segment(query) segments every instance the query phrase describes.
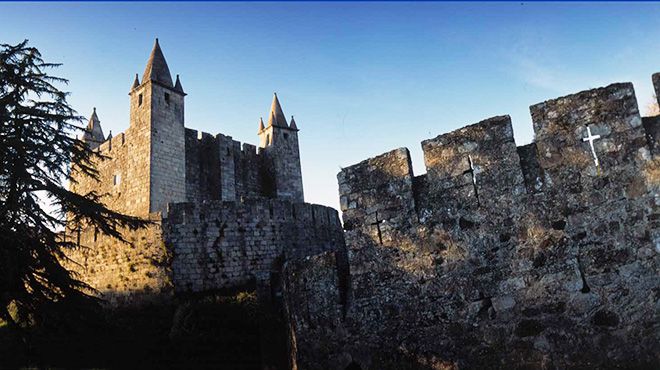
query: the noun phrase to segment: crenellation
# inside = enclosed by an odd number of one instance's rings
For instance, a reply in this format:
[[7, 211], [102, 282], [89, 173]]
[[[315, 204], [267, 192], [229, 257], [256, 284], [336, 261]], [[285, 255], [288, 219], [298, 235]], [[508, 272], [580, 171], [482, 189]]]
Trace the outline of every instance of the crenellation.
[[113, 304], [141, 303], [146, 292], [170, 298], [172, 294], [223, 288], [246, 284], [255, 279], [267, 287], [275, 258], [280, 258], [279, 269], [285, 258], [297, 258], [343, 247], [342, 229], [337, 214], [322, 207], [302, 203], [302, 186], [297, 139], [298, 126], [287, 127], [287, 133], [278, 136], [278, 144], [266, 150], [247, 143], [243, 144], [222, 133], [213, 134], [188, 128], [184, 124], [184, 94], [179, 78], [174, 86], [160, 46], [156, 41], [141, 82], [136, 78], [130, 92], [130, 124], [126, 131], [103, 141], [99, 118], [95, 109], [84, 140], [106, 157], [98, 160], [99, 181], [74, 174], [71, 190], [82, 193], [93, 190], [108, 194], [103, 200], [110, 208], [133, 215], [152, 218], [155, 224], [146, 231], [124, 233], [130, 244], [122, 244], [80, 226], [70, 225], [74, 238], [80, 228], [81, 250], [71, 252], [71, 258], [81, 264], [76, 271]]
[[[157, 42], [140, 84], [137, 78], [130, 92], [131, 118], [128, 130], [103, 142], [96, 110], [90, 119], [88, 144], [108, 157], [97, 162], [100, 182], [74, 175], [72, 191], [108, 193], [103, 200], [112, 209], [153, 219], [149, 229], [125, 233], [129, 244], [117, 242], [84, 225], [70, 225], [68, 236], [80, 240], [80, 248], [71, 253], [75, 271], [114, 304], [142, 303], [147, 295], [168, 299], [181, 294], [256, 286], [257, 292], [270, 292], [272, 301], [283, 302], [290, 334], [292, 363], [298, 368], [342, 370], [357, 363], [363, 368], [398, 369], [414, 363], [426, 368], [490, 368], [522, 363], [531, 368], [640, 367], [657, 361], [657, 301], [660, 241], [658, 116], [641, 118], [632, 84], [619, 83], [550, 100], [529, 107], [536, 139], [531, 144], [516, 146], [510, 116], [496, 116], [422, 142], [426, 174], [415, 176], [408, 148], [399, 148], [342, 169], [337, 178], [343, 225], [333, 208], [304, 203], [297, 123], [286, 119], [275, 94], [267, 127], [259, 120], [259, 147], [239, 142], [224, 134], [210, 134], [184, 127], [184, 96], [178, 77], [175, 87]], [[657, 92], [660, 88], [660, 73], [652, 77]]]
[[647, 142], [651, 152], [655, 156], [660, 154], [660, 119], [658, 115], [653, 117], [643, 117], [643, 126], [646, 136]]
[[532, 143], [517, 147], [518, 155], [520, 159], [520, 164], [527, 191], [530, 194], [541, 192], [543, 191], [543, 184], [544, 178], [543, 171], [540, 165], [538, 156], [539, 156], [536, 143]]
[[397, 149], [343, 169], [337, 176], [344, 223], [348, 270], [327, 254], [286, 265], [285, 302], [296, 341], [295, 360], [298, 367], [313, 369], [345, 369], [353, 360], [363, 368], [395, 369], [421, 362], [432, 368], [478, 368], [507, 367], [525, 358], [530, 368], [557, 368], [633, 366], [655, 363], [653, 352], [657, 345], [654, 299], [648, 299], [648, 292], [658, 289], [660, 230], [657, 201], [660, 179], [655, 147], [656, 117], [640, 118], [632, 84], [615, 84], [543, 102], [531, 107], [536, 141], [517, 148], [508, 116], [495, 117], [422, 142], [427, 174], [414, 177], [407, 149]]

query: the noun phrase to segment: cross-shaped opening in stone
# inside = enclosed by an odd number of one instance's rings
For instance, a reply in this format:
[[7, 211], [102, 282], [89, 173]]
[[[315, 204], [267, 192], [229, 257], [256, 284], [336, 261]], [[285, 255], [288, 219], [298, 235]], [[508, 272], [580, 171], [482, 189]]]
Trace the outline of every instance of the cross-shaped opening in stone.
[[586, 142], [588, 141], [591, 149], [592, 155], [594, 159], [595, 166], [599, 167], [599, 162], [594, 146], [594, 140], [600, 139], [602, 137], [599, 135], [593, 135], [591, 132], [589, 125], [586, 126], [587, 130], [587, 137], [581, 139], [585, 142]]
[[478, 172], [474, 165], [471, 155], [468, 155], [469, 167], [471, 167], [463, 172], [465, 174], [470, 174], [472, 179], [473, 188], [474, 192], [477, 202], [478, 206], [480, 204], [479, 197], [479, 195], [477, 185], [477, 180], [476, 175]]
[[381, 231], [380, 226], [379, 226], [382, 221], [383, 220], [379, 220], [378, 214], [376, 211], [375, 216], [375, 222], [371, 223], [372, 226], [376, 226], [379, 243], [381, 245], [383, 244]]

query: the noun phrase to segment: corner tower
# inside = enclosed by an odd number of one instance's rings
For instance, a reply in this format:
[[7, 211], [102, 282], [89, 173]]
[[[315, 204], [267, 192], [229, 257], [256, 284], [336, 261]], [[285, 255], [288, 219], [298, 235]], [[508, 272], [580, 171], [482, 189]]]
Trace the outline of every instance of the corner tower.
[[141, 82], [136, 74], [130, 93], [130, 129], [135, 142], [132, 148], [132, 160], [136, 162], [136, 169], [132, 171], [134, 176], [144, 176], [148, 181], [144, 190], [137, 190], [142, 194], [136, 194], [139, 204], [136, 208], [138, 213], [153, 212], [166, 212], [168, 202], [185, 202], [185, 159], [184, 92], [178, 76], [174, 84], [169, 69], [157, 38], [146, 66]]
[[287, 199], [296, 202], [303, 202], [304, 200], [298, 138], [298, 129], [293, 117], [288, 125], [276, 93], [273, 98], [267, 126], [262, 125], [264, 120], [260, 120], [258, 132], [261, 150], [267, 158], [267, 162], [265, 178], [269, 178], [268, 185], [272, 189], [264, 189], [276, 198]]

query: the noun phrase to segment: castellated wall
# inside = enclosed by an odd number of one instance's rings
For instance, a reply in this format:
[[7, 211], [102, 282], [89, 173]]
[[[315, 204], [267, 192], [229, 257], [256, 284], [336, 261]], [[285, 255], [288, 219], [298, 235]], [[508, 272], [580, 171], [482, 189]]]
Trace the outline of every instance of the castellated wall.
[[337, 211], [329, 207], [278, 200], [253, 199], [242, 202], [211, 201], [200, 203], [183, 203], [171, 205], [164, 229], [166, 244], [172, 248], [174, 285], [176, 292], [195, 292], [229, 288], [259, 282], [269, 283], [271, 272], [278, 273], [284, 262], [328, 251], [343, 249], [343, 233]]
[[149, 201], [149, 172], [150, 154], [149, 150], [150, 134], [148, 127], [140, 126], [131, 126], [126, 131], [102, 143], [94, 150], [103, 156], [94, 161], [99, 178], [99, 182], [87, 176], [82, 176], [73, 169], [73, 174], [76, 181], [69, 184], [72, 191], [83, 194], [90, 191], [95, 191], [99, 194], [105, 195], [103, 201], [108, 207], [120, 212], [148, 217]]
[[268, 195], [268, 190], [264, 186], [265, 161], [262, 155], [257, 155], [257, 148], [249, 143], [242, 144], [228, 136], [221, 134], [214, 135], [190, 129], [185, 129], [185, 147], [186, 171], [185, 175], [186, 201], [191, 202], [200, 202], [206, 200], [213, 200], [232, 201], [244, 198]]
[[[415, 177], [407, 148], [397, 149], [342, 170], [338, 175], [349, 267], [343, 269], [339, 254], [327, 253], [289, 263], [285, 269], [284, 295], [291, 325], [294, 361], [299, 369], [345, 369], [356, 365], [363, 369], [580, 368], [657, 368], [660, 364], [659, 276], [660, 270], [660, 162], [657, 143], [658, 117], [640, 118], [632, 84], [620, 83], [536, 104], [530, 108], [536, 142], [517, 148], [509, 116], [495, 117], [422, 142], [427, 174]], [[588, 133], [592, 136], [596, 158], [592, 153]]]

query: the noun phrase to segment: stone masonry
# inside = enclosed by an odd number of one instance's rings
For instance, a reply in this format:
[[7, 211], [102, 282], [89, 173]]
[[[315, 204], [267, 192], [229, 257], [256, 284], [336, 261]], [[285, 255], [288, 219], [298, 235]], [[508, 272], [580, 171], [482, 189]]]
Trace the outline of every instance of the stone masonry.
[[184, 292], [198, 292], [249, 285], [254, 281], [269, 281], [273, 272], [277, 274], [285, 261], [333, 250], [338, 246], [343, 246], [343, 234], [337, 211], [323, 206], [277, 200], [250, 200], [242, 203], [214, 201], [199, 203], [182, 203], [173, 205], [169, 213], [166, 232], [169, 243], [176, 246], [176, 256], [172, 265], [175, 291]]
[[[285, 270], [284, 294], [291, 327], [292, 364], [299, 369], [453, 369], [494, 368], [658, 368], [660, 364], [659, 276], [660, 248], [660, 160], [657, 155], [658, 117], [640, 118], [632, 83], [620, 83], [536, 104], [530, 108], [535, 132], [535, 143], [516, 148], [509, 116], [495, 117], [422, 142], [427, 174], [415, 177], [407, 148], [397, 149], [342, 170], [338, 176], [340, 200], [344, 223], [348, 268], [338, 259], [339, 253], [325, 253], [303, 260], [289, 262]], [[660, 77], [655, 76], [656, 89], [660, 91]]]
[[[69, 225], [66, 237], [75, 238], [80, 247], [70, 253], [72, 270], [113, 304], [136, 304], [148, 297], [170, 298], [175, 294], [230, 290], [255, 284], [260, 296], [286, 315], [291, 368], [301, 369], [660, 368], [660, 299], [659, 259], [660, 117], [640, 117], [632, 84], [620, 83], [543, 102], [530, 107], [536, 141], [517, 147], [509, 116], [496, 116], [422, 142], [426, 174], [415, 176], [407, 148], [400, 148], [343, 169], [338, 175], [343, 230], [335, 209], [304, 203], [297, 125], [293, 117], [288, 121], [275, 94], [267, 122], [258, 121], [259, 147], [240, 143], [223, 134], [211, 135], [184, 127], [184, 91], [178, 75], [174, 83], [157, 40], [141, 81], [137, 75], [130, 92], [130, 126], [121, 134], [105, 137], [95, 108], [83, 140], [105, 157], [97, 162], [99, 181], [77, 176], [70, 186], [76, 192], [98, 191], [111, 208], [154, 221], [148, 229], [125, 233], [128, 244], [113, 240], [84, 225]], [[656, 94], [660, 97], [660, 73], [652, 76]]]
[[268, 127], [259, 122], [260, 147], [241, 143], [223, 134], [212, 135], [184, 127], [184, 91], [178, 74], [174, 83], [157, 39], [141, 80], [137, 74], [130, 91], [130, 125], [125, 132], [105, 137], [95, 108], [82, 140], [104, 157], [96, 161], [100, 181], [84, 176], [75, 176], [70, 189], [79, 193], [94, 191], [102, 195], [106, 205], [117, 211], [150, 219], [153, 224], [145, 230], [124, 232], [128, 244], [102, 235], [99, 231], [84, 225], [69, 224], [66, 237], [77, 239], [78, 248], [67, 253], [74, 262], [67, 265], [113, 305], [139, 303], [148, 297], [165, 298], [173, 294], [235, 288], [248, 284], [268, 288], [271, 271], [277, 274], [286, 260], [344, 248], [341, 224], [335, 209], [304, 203], [296, 121], [287, 122], [277, 96], [273, 97]]

